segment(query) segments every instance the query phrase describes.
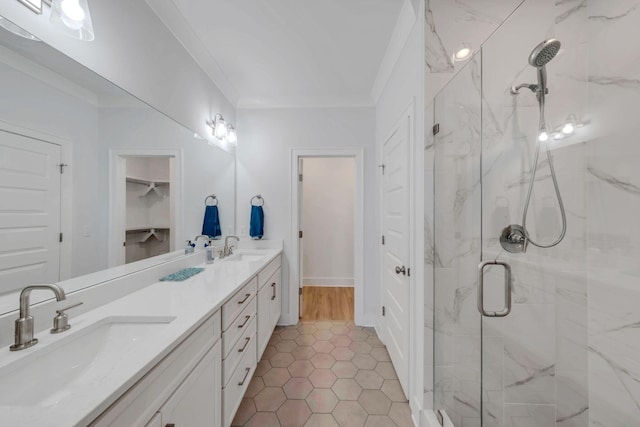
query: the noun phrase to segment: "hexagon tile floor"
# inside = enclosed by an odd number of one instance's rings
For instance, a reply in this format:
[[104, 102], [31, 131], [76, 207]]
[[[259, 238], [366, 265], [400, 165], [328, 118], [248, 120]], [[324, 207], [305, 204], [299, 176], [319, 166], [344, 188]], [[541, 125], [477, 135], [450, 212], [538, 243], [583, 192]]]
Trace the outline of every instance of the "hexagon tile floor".
[[277, 327], [256, 370], [232, 425], [251, 427], [413, 427], [410, 410], [384, 344], [379, 340], [373, 328], [356, 327], [352, 322], [334, 322], [303, 322], [295, 326]]

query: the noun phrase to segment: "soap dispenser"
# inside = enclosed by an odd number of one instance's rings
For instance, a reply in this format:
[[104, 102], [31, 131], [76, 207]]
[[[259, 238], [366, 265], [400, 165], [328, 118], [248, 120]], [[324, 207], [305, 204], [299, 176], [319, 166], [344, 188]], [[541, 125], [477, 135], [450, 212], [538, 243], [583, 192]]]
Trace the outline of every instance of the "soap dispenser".
[[214, 260], [214, 252], [211, 240], [208, 240], [210, 241], [203, 246], [205, 246], [206, 254], [206, 263], [209, 264], [213, 264]]
[[191, 243], [193, 242], [190, 240], [188, 240], [186, 241], [187, 245], [185, 248], [185, 254], [189, 254], [194, 253], [195, 243]]

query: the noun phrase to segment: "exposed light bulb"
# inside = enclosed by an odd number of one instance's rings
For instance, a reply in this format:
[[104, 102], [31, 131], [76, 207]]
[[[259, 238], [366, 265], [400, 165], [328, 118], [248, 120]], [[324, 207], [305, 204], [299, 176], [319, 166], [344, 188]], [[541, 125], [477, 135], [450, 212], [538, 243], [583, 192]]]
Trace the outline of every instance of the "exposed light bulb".
[[219, 140], [223, 140], [227, 135], [227, 127], [226, 123], [224, 119], [220, 114], [216, 114], [214, 124], [213, 131], [213, 135]]
[[549, 136], [545, 129], [541, 130], [538, 136], [538, 140], [541, 142], [546, 142], [549, 138]]
[[61, 7], [62, 11], [67, 18], [73, 21], [82, 21], [85, 17], [85, 13], [77, 0], [62, 0]]
[[227, 139], [228, 143], [232, 145], [237, 145], [237, 134], [235, 128], [230, 123], [228, 126], [228, 130]]
[[553, 137], [554, 140], [560, 140], [564, 138], [566, 136], [561, 132], [554, 132]]
[[562, 129], [562, 133], [566, 134], [564, 135], [569, 135], [573, 133], [575, 129], [572, 123], [566, 123]]

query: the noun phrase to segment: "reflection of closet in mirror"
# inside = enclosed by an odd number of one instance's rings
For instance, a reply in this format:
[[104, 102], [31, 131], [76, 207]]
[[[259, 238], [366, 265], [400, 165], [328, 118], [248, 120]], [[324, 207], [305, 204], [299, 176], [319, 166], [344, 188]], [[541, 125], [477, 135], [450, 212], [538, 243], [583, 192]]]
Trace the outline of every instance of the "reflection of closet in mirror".
[[128, 263], [167, 253], [171, 250], [170, 246], [172, 193], [171, 172], [173, 159], [168, 157], [127, 157], [126, 162], [126, 225], [125, 262]]

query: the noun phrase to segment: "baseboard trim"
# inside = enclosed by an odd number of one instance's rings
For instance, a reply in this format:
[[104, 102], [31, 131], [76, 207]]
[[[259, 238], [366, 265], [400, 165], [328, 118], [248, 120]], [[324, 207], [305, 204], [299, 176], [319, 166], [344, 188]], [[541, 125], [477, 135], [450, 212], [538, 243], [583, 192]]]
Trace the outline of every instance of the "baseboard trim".
[[335, 287], [354, 287], [354, 277], [304, 277], [303, 280], [303, 286]]

